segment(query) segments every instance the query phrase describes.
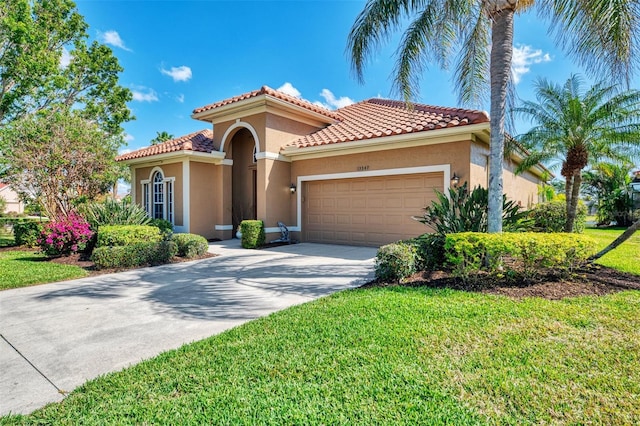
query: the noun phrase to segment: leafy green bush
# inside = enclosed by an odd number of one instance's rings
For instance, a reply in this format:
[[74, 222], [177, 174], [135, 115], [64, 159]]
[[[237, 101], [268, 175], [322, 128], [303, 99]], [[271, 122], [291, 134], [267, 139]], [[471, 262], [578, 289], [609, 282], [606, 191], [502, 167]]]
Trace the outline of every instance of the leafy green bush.
[[409, 243], [403, 242], [397, 242], [381, 246], [377, 252], [375, 262], [375, 274], [376, 278], [386, 281], [401, 281], [405, 278], [416, 272], [416, 263], [417, 255], [415, 246]]
[[[466, 183], [458, 188], [448, 188], [449, 196], [436, 190], [437, 200], [425, 208], [424, 216], [416, 219], [430, 226], [437, 233], [441, 235], [463, 232], [486, 232], [488, 224], [487, 214], [488, 210], [488, 190], [479, 186], [475, 187], [470, 193], [467, 189]], [[503, 230], [511, 232], [524, 230], [528, 229], [527, 212], [523, 210], [512, 200], [507, 200], [506, 195], [503, 195]]]
[[174, 241], [157, 241], [155, 242], [140, 242], [125, 246], [107, 246], [97, 247], [93, 252], [91, 258], [97, 269], [134, 267], [146, 265], [156, 265], [168, 263], [176, 254], [178, 249]]
[[[564, 198], [560, 197], [551, 201], [537, 204], [530, 210], [529, 215], [533, 222], [533, 230], [540, 232], [562, 232], [564, 231], [567, 218], [566, 213], [566, 202]], [[587, 208], [583, 202], [579, 201], [574, 224], [574, 232], [579, 233], [583, 232], [585, 227], [586, 222]]]
[[119, 201], [111, 198], [107, 198], [102, 202], [98, 203], [96, 202], [87, 204], [81, 209], [84, 215], [95, 230], [100, 226], [107, 225], [144, 225], [149, 224], [150, 220], [145, 210], [140, 206], [129, 201]]
[[264, 226], [263, 221], [259, 220], [243, 220], [240, 225], [241, 232], [242, 236], [241, 240], [241, 244], [243, 248], [254, 249], [261, 246], [265, 244], [265, 237]]
[[125, 246], [143, 242], [157, 242], [162, 240], [162, 235], [157, 227], [145, 225], [107, 225], [99, 227], [96, 247], [111, 246]]
[[42, 232], [45, 222], [43, 222], [38, 219], [23, 219], [18, 221], [13, 222], [13, 228], [14, 238], [16, 245], [21, 246], [36, 247], [38, 244], [38, 240]]
[[171, 234], [173, 231], [173, 225], [168, 220], [162, 219], [151, 219], [147, 225], [154, 226], [158, 228], [159, 228], [162, 234]]
[[177, 255], [181, 257], [191, 258], [205, 254], [208, 250], [208, 242], [204, 237], [194, 234], [185, 233], [183, 234], [173, 234], [172, 239], [177, 245]]
[[445, 237], [442, 235], [433, 233], [435, 234], [424, 234], [418, 237], [405, 241], [409, 244], [415, 247], [416, 253], [416, 270], [421, 271], [421, 270], [432, 271], [441, 268], [445, 261], [444, 250]]
[[559, 233], [551, 234], [529, 233], [504, 233], [500, 234], [468, 233], [451, 234], [446, 236], [445, 247], [445, 254], [447, 262], [452, 268], [454, 274], [466, 282], [473, 281], [481, 271], [523, 279], [527, 281], [534, 279], [543, 272], [550, 270], [564, 275], [571, 272], [587, 260], [589, 256], [595, 252], [595, 241], [589, 237], [573, 234]]

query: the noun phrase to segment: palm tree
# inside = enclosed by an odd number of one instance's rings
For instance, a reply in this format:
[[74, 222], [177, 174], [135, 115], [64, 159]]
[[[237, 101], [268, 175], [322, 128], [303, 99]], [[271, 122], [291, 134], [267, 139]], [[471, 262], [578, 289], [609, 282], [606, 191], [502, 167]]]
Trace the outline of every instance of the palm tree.
[[572, 232], [577, 209], [582, 179], [582, 170], [588, 165], [607, 160], [619, 163], [630, 162], [634, 155], [640, 153], [640, 90], [619, 91], [617, 86], [606, 85], [602, 82], [597, 83], [585, 92], [581, 91], [581, 79], [573, 74], [564, 85], [558, 85], [539, 78], [536, 83], [536, 92], [537, 102], [527, 101], [513, 111], [533, 120], [537, 125], [519, 138], [520, 142], [530, 151], [530, 155], [518, 167], [518, 171], [525, 170], [535, 164], [552, 160], [561, 160], [561, 174], [565, 179], [565, 185], [567, 220], [565, 226], [565, 232]]
[[397, 52], [394, 85], [408, 103], [415, 97], [418, 79], [430, 61], [445, 69], [453, 56], [457, 61], [455, 78], [461, 102], [478, 105], [489, 89], [491, 122], [488, 232], [501, 232], [503, 182], [502, 177], [505, 135], [504, 130], [507, 96], [511, 75], [511, 61], [513, 49], [513, 22], [515, 13], [535, 7], [540, 17], [550, 22], [550, 32], [555, 35], [558, 44], [590, 72], [628, 80], [638, 54], [637, 40], [640, 15], [638, 0], [368, 0], [364, 9], [357, 17], [348, 38], [348, 48], [355, 73], [362, 83], [365, 60], [407, 20], [412, 20], [405, 31]]
[[618, 164], [605, 162], [602, 162], [595, 165], [589, 170], [583, 173], [583, 185], [582, 192], [593, 196], [597, 199], [598, 213], [598, 223], [608, 223], [615, 220], [619, 226], [630, 226], [633, 216], [633, 201], [631, 196], [630, 187], [632, 180], [631, 173], [634, 167], [632, 163], [622, 163]]
[[151, 145], [156, 145], [166, 141], [174, 138], [174, 136], [165, 131], [161, 131], [163, 132], [157, 132], [156, 131], [157, 135], [154, 139], [151, 140]]

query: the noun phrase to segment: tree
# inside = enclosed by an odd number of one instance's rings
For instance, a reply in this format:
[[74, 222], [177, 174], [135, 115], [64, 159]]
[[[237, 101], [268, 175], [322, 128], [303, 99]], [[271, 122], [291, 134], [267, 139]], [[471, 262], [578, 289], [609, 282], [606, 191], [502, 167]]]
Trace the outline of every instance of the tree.
[[598, 211], [598, 223], [608, 223], [615, 220], [619, 226], [630, 226], [632, 221], [633, 203], [629, 186], [632, 180], [631, 173], [633, 166], [631, 163], [626, 163], [616, 164], [604, 162], [593, 165], [591, 169], [583, 173], [583, 193], [591, 195], [595, 197], [597, 201]]
[[565, 232], [572, 232], [578, 204], [582, 180], [582, 171], [588, 165], [604, 160], [611, 160], [617, 162], [629, 162], [632, 157], [639, 152], [640, 144], [640, 91], [636, 90], [619, 91], [618, 86], [609, 86], [600, 81], [585, 92], [581, 91], [581, 79], [573, 74], [564, 85], [558, 85], [539, 78], [536, 83], [536, 92], [537, 102], [525, 101], [520, 107], [513, 109], [517, 113], [530, 118], [536, 125], [518, 139], [530, 151], [530, 155], [518, 166], [518, 171], [525, 170], [535, 164], [552, 160], [561, 160], [561, 174], [565, 179], [565, 188], [567, 217]]
[[43, 206], [46, 214], [52, 218], [66, 215], [72, 210], [73, 200], [82, 197], [90, 200], [110, 189], [118, 175], [118, 166], [114, 161], [119, 144], [118, 138], [107, 134], [99, 125], [84, 118], [81, 111], [65, 109], [53, 111], [49, 110], [27, 115], [4, 126], [0, 131], [0, 142], [4, 142], [9, 148], [3, 153], [4, 159], [12, 166], [6, 180], [22, 198], [32, 198]]
[[[121, 134], [120, 124], [133, 118], [125, 103], [133, 98], [129, 90], [118, 85], [118, 76], [122, 69], [109, 47], [96, 42], [87, 45], [87, 25], [71, 0], [11, 0], [0, 2], [0, 126], [24, 116], [45, 109], [66, 108], [73, 107], [81, 111], [82, 116], [97, 123], [110, 134]], [[68, 62], [62, 62], [63, 52], [68, 54]]]
[[452, 56], [457, 59], [455, 78], [461, 102], [478, 104], [490, 91], [490, 114], [491, 122], [488, 231], [501, 232], [501, 206], [503, 187], [502, 177], [505, 140], [504, 126], [507, 96], [511, 74], [511, 61], [513, 49], [513, 14], [535, 7], [540, 17], [550, 22], [550, 30], [556, 37], [557, 43], [592, 74], [607, 75], [615, 79], [623, 78], [628, 80], [638, 55], [637, 39], [640, 22], [637, 0], [617, 0], [613, 1], [591, 0], [570, 1], [566, 0], [368, 0], [364, 9], [358, 16], [349, 35], [347, 48], [357, 77], [362, 81], [365, 61], [391, 34], [409, 19], [413, 19], [405, 31], [397, 52], [394, 85], [408, 103], [414, 98], [419, 77], [429, 62], [433, 62], [446, 69]]
[[157, 132], [156, 131], [157, 135], [154, 139], [151, 140], [151, 145], [156, 145], [166, 141], [174, 138], [174, 136], [165, 131], [161, 131], [163, 132]]

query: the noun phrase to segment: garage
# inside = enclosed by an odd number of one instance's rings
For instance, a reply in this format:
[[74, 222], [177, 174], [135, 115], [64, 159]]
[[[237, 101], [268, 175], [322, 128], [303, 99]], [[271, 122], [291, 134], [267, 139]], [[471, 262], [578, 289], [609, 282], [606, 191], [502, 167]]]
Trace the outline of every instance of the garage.
[[303, 235], [304, 241], [321, 243], [377, 246], [419, 235], [427, 231], [426, 226], [410, 218], [421, 215], [424, 207], [436, 199], [435, 190], [443, 191], [444, 176], [442, 172], [414, 174], [378, 176], [309, 181], [304, 183], [303, 212]]

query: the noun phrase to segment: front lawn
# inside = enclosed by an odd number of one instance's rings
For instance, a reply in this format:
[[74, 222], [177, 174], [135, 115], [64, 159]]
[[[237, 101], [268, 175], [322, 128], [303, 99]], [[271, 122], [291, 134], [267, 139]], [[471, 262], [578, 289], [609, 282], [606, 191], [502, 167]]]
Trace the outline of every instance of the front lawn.
[[1, 419], [7, 423], [70, 424], [542, 424], [640, 424], [640, 308], [640, 292], [630, 291], [599, 297], [586, 297], [553, 301], [535, 298], [516, 300], [498, 296], [441, 289], [391, 287], [352, 290], [280, 312], [164, 354], [127, 369], [87, 382], [60, 403], [52, 404], [28, 416]]
[[77, 266], [59, 264], [48, 261], [46, 256], [29, 251], [12, 250], [8, 251], [0, 251], [0, 290], [22, 287], [31, 285], [58, 281], [83, 277], [88, 275], [87, 271]]
[[[635, 274], [640, 275], [640, 231], [634, 234], [631, 238], [618, 247], [601, 258], [596, 263], [622, 271]], [[587, 228], [584, 233], [597, 240], [598, 246], [598, 251], [604, 248], [624, 231], [624, 229], [605, 229]]]

